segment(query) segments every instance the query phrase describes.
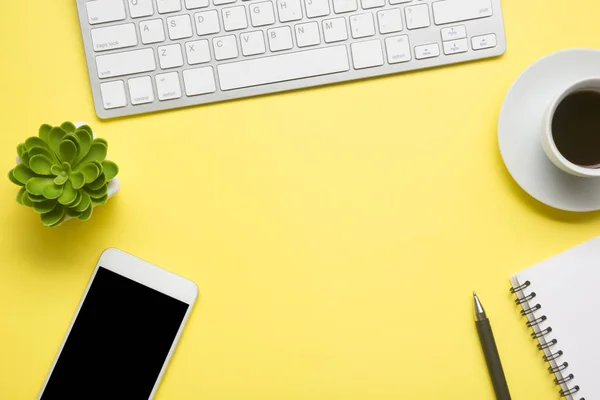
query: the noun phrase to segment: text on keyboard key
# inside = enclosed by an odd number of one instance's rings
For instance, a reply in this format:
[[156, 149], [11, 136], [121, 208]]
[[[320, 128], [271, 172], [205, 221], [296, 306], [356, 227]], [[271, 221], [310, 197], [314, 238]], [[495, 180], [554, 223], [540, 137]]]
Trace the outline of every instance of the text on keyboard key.
[[421, 4], [414, 6], [408, 6], [405, 8], [406, 24], [408, 29], [415, 29], [424, 28], [430, 26], [430, 21], [428, 5], [426, 4]]
[[432, 3], [435, 24], [438, 25], [487, 17], [493, 16], [491, 0], [444, 0]]
[[191, 21], [189, 15], [179, 15], [181, 16], [172, 17], [167, 19], [167, 24], [169, 31], [169, 36], [171, 40], [176, 40], [184, 38], [190, 38], [193, 34], [192, 30]]
[[86, 8], [88, 16], [88, 22], [93, 25], [103, 23], [124, 20], [126, 16], [125, 8], [123, 0], [97, 0], [93, 1], [86, 2]]
[[300, 0], [276, 0], [277, 8], [280, 22], [287, 22], [294, 21], [302, 19], [302, 11], [301, 7]]
[[261, 85], [330, 74], [348, 71], [350, 69], [347, 49], [345, 45], [273, 56], [264, 58], [259, 58], [228, 64], [222, 64], [217, 67], [220, 85], [222, 90], [230, 90]]
[[151, 77], [147, 76], [137, 78], [133, 78], [128, 81], [129, 90], [132, 104], [137, 105], [151, 103], [154, 101], [154, 95], [152, 85]]
[[293, 46], [291, 30], [289, 26], [283, 26], [277, 28], [269, 29], [267, 32], [269, 43], [270, 50], [274, 52], [279, 51], [291, 49]]
[[403, 29], [401, 11], [398, 7], [394, 9], [384, 10], [378, 11], [377, 15], [380, 33], [384, 34], [401, 31]]
[[211, 10], [209, 11], [202, 12], [194, 14], [194, 18], [196, 23], [196, 29], [199, 36], [212, 34], [220, 32], [219, 18], [217, 10]]
[[93, 29], [91, 31], [91, 37], [95, 52], [98, 52], [136, 46], [138, 43], [135, 25], [131, 23], [131, 24], [118, 25], [109, 27]]
[[225, 31], [231, 31], [245, 29], [248, 27], [248, 24], [246, 16], [246, 8], [243, 6], [235, 6], [235, 7], [222, 8], [222, 15], [224, 27]]
[[419, 60], [424, 59], [438, 57], [440, 54], [440, 49], [437, 43], [428, 44], [415, 47], [415, 58]]
[[467, 39], [463, 38], [464, 39], [460, 39], [444, 42], [443, 41], [444, 53], [447, 55], [463, 53], [468, 51], [468, 44]]
[[153, 48], [117, 53], [96, 57], [96, 65], [99, 78], [108, 78], [113, 77], [153, 71], [157, 68], [156, 67]]
[[140, 23], [140, 27], [141, 37], [142, 43], [147, 44], [151, 44], [165, 41], [165, 32], [163, 26], [163, 21], [160, 19], [154, 19], [156, 20], [151, 20]]
[[161, 46], [157, 48], [159, 57], [160, 65], [162, 69], [166, 69], [179, 67], [183, 65], [183, 57], [180, 44], [171, 44], [173, 45]]
[[252, 25], [255, 27], [270, 25], [275, 23], [275, 17], [273, 7], [273, 3], [270, 1], [263, 2], [253, 3], [250, 6], [250, 13]]
[[351, 46], [351, 50], [354, 67], [356, 69], [361, 69], [379, 66], [383, 65], [384, 62], [381, 41], [377, 39], [378, 40], [373, 40], [364, 42], [354, 43]]
[[410, 46], [409, 41], [409, 37], [406, 35], [399, 35], [401, 36], [389, 37], [385, 39], [385, 43], [388, 63], [392, 64], [406, 62], [410, 61], [412, 59]]
[[150, 16], [154, 14], [154, 10], [152, 0], [126, 0], [129, 6], [130, 14], [132, 18], [137, 18]]
[[375, 35], [375, 29], [373, 17], [372, 13], [365, 13], [351, 16], [350, 19], [351, 32], [353, 38], [360, 38], [367, 37]]
[[188, 97], [204, 94], [212, 93], [216, 91], [216, 86], [213, 69], [210, 65], [209, 67], [198, 68], [184, 71], [183, 74], [185, 90]]
[[316, 45], [320, 44], [319, 27], [317, 21], [300, 24], [295, 25], [295, 29], [296, 39], [298, 47], [304, 47]]
[[459, 25], [461, 26], [456, 26], [445, 28], [444, 27], [441, 31], [442, 36], [442, 40], [445, 41], [453, 40], [465, 38], [467, 37], [466, 31], [466, 27], [463, 25]]
[[127, 102], [124, 85], [123, 81], [116, 81], [104, 83], [100, 85], [102, 96], [104, 109], [110, 109], [125, 107], [127, 104]]
[[176, 99], [182, 97], [180, 84], [178, 72], [170, 72], [172, 73], [160, 74], [155, 76], [155, 78], [159, 100], [163, 101]]
[[238, 50], [236, 36], [234, 35], [230, 35], [226, 36], [213, 38], [213, 43], [214, 53], [216, 60], [220, 61], [234, 58], [238, 57]]
[[331, 43], [340, 41], [344, 41], [348, 39], [348, 35], [346, 26], [346, 22], [345, 18], [333, 18], [335, 19], [324, 20], [322, 21], [324, 35], [324, 39], [326, 43]]
[[473, 50], [479, 50], [496, 47], [497, 43], [495, 34], [488, 34], [486, 35], [476, 36], [472, 38], [472, 44]]
[[192, 65], [209, 62], [211, 58], [208, 39], [199, 40], [190, 42], [185, 44], [186, 51], [188, 64]]
[[240, 38], [242, 50], [242, 54], [245, 56], [249, 56], [253, 55], [262, 54], [266, 52], [266, 47], [264, 38], [263, 31], [253, 31], [251, 32], [241, 33]]

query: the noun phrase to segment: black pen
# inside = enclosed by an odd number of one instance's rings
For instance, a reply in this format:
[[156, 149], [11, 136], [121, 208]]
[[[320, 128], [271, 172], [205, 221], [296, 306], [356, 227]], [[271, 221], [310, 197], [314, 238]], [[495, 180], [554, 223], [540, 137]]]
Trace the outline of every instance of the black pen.
[[484, 355], [486, 360], [487, 365], [497, 400], [510, 400], [511, 398], [499, 355], [491, 327], [489, 319], [488, 319], [481, 303], [475, 292], [473, 291], [476, 325]]

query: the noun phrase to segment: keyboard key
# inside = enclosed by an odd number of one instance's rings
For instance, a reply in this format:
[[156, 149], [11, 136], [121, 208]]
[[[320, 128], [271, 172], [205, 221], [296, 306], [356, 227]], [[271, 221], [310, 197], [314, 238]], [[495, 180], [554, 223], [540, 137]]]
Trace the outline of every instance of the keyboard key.
[[219, 19], [218, 12], [215, 10], [208, 11], [202, 12], [195, 14], [196, 29], [199, 36], [212, 34], [220, 32]]
[[184, 71], [183, 74], [185, 90], [188, 97], [204, 94], [212, 93], [216, 91], [216, 86], [213, 69], [210, 65], [209, 67], [198, 68]]
[[496, 47], [497, 43], [495, 34], [489, 34], [485, 35], [477, 36], [471, 38], [473, 50], [478, 50]]
[[357, 1], [355, 0], [333, 0], [333, 2], [334, 12], [338, 14], [348, 12], [356, 11], [358, 8]]
[[182, 11], [181, 0], [156, 0], [157, 2], [158, 8], [158, 12], [161, 14]]
[[244, 6], [236, 6], [222, 9], [222, 13], [224, 28], [227, 31], [231, 31], [243, 29], [247, 28], [248, 24], [246, 16], [246, 10]]
[[347, 49], [345, 45], [323, 48], [262, 58], [257, 58], [249, 60], [221, 65], [217, 66], [220, 85], [222, 90], [230, 90], [299, 79], [348, 71], [349, 66]]
[[115, 81], [101, 84], [101, 91], [103, 100], [103, 104], [105, 109], [111, 109], [123, 107], [127, 106], [127, 102], [124, 85], [123, 81]]
[[372, 8], [383, 7], [385, 4], [385, 0], [361, 0], [361, 4], [363, 9], [368, 9]]
[[153, 48], [117, 53], [96, 57], [96, 65], [99, 78], [107, 78], [132, 74], [154, 71], [156, 67]]
[[186, 8], [190, 10], [195, 9], [208, 7], [210, 4], [209, 0], [185, 0], [186, 6]]
[[422, 59], [437, 57], [440, 55], [440, 51], [439, 46], [437, 43], [428, 44], [415, 47], [415, 58], [419, 60]]
[[444, 54], [448, 55], [467, 52], [468, 50], [468, 44], [467, 39], [456, 39], [458, 40], [448, 41], [443, 43], [444, 50]]
[[487, 17], [493, 16], [491, 0], [445, 0], [432, 3], [435, 24], [438, 25]]
[[211, 58], [208, 40], [203, 39], [186, 43], [185, 45], [188, 64], [192, 65], [204, 63], [209, 62]]
[[321, 44], [320, 43], [319, 27], [317, 22], [308, 22], [310, 23], [299, 24], [295, 25], [295, 29], [296, 39], [298, 47], [304, 47]]
[[356, 69], [361, 69], [379, 66], [383, 65], [384, 62], [382, 49], [380, 40], [373, 40], [369, 41], [356, 43], [351, 44], [351, 50], [354, 67]]
[[213, 39], [213, 46], [216, 60], [220, 60], [219, 61], [238, 57], [238, 50], [236, 36], [232, 35], [214, 38]]
[[389, 37], [385, 39], [385, 43], [388, 63], [393, 64], [398, 63], [407, 62], [411, 60], [411, 51], [409, 43], [409, 39], [407, 35], [401, 35], [399, 36]]
[[180, 44], [171, 44], [173, 45], [162, 46], [158, 47], [158, 50], [160, 65], [162, 69], [166, 69], [179, 67], [183, 65], [183, 57]]
[[111, 50], [135, 46], [138, 44], [136, 30], [134, 24], [125, 24], [102, 28], [92, 29], [91, 32], [91, 37], [95, 52]]
[[154, 10], [152, 0], [128, 0], [128, 3], [131, 17], [134, 18], [146, 17], [150, 16], [154, 14]]
[[373, 17], [372, 13], [364, 13], [366, 14], [361, 14], [350, 17], [350, 22], [352, 37], [355, 38], [360, 38], [372, 36], [375, 34], [375, 29]]
[[305, 0], [305, 5], [307, 17], [312, 18], [326, 16], [330, 14], [329, 0]]
[[257, 27], [274, 24], [275, 22], [275, 17], [274, 13], [273, 4], [271, 1], [264, 1], [266, 2], [252, 3], [250, 6], [250, 14], [253, 27]]
[[392, 5], [399, 4], [409, 3], [413, 1], [414, 0], [391, 0], [388, 2]]
[[165, 33], [162, 20], [156, 19], [157, 20], [152, 20], [141, 22], [140, 25], [141, 39], [143, 44], [151, 44], [165, 41]]
[[293, 47], [292, 36], [290, 27], [286, 26], [282, 26], [277, 28], [269, 29], [267, 33], [268, 37], [270, 50], [274, 52], [278, 51], [291, 49]]
[[429, 11], [427, 4], [421, 4], [419, 5], [406, 7], [405, 9], [407, 28], [410, 29], [417, 29], [426, 27], [430, 26], [430, 22]]
[[460, 25], [460, 26], [456, 26], [447, 28], [443, 28], [441, 31], [443, 41], [447, 41], [452, 40], [465, 38], [467, 37], [465, 25]]
[[346, 26], [346, 22], [345, 18], [337, 18], [333, 19], [325, 20], [321, 23], [323, 24], [324, 39], [326, 43], [331, 43], [340, 41], [344, 41], [348, 39], [348, 35]]
[[131, 100], [132, 104], [135, 105], [151, 103], [154, 101], [154, 95], [152, 85], [151, 76], [146, 76], [144, 77], [129, 79], [128, 83]]
[[254, 32], [242, 33], [240, 34], [240, 38], [242, 50], [242, 54], [245, 56], [249, 56], [253, 55], [262, 54], [266, 52], [266, 48], [265, 43], [264, 36], [262, 31], [252, 31]]
[[180, 84], [178, 72], [172, 72], [170, 73], [160, 74], [155, 76], [156, 83], [158, 95], [159, 100], [163, 101], [168, 100], [176, 99], [182, 97]]
[[301, 7], [300, 0], [277, 0], [276, 3], [280, 22], [287, 22], [294, 21], [302, 19], [302, 12]]
[[176, 40], [184, 38], [188, 38], [193, 35], [191, 21], [189, 15], [179, 15], [181, 16], [172, 17], [167, 19], [167, 24], [169, 31], [169, 36], [171, 40]]
[[93, 25], [103, 23], [124, 20], [126, 16], [125, 8], [123, 0], [98, 0], [94, 1], [88, 1], [86, 4], [86, 8], [88, 16], [88, 22]]
[[377, 15], [380, 34], [384, 34], [402, 31], [403, 28], [402, 23], [401, 10], [396, 8], [396, 9], [383, 10], [378, 12]]

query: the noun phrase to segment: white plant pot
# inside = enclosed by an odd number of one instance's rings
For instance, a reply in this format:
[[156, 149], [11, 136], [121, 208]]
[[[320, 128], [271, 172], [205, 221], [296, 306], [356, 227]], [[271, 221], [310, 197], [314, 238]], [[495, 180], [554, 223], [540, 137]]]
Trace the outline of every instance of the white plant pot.
[[[107, 198], [109, 199], [115, 195], [116, 195], [119, 190], [120, 190], [120, 181], [119, 183], [117, 176], [110, 181], [108, 183], [108, 188]], [[73, 124], [78, 128], [83, 125], [87, 125], [86, 124], [85, 122], [78, 122]], [[16, 158], [17, 165], [22, 163], [22, 161], [18, 155]], [[72, 218], [70, 216], [66, 216], [65, 221], [66, 221]], [[96, 134], [92, 133], [94, 138]]]

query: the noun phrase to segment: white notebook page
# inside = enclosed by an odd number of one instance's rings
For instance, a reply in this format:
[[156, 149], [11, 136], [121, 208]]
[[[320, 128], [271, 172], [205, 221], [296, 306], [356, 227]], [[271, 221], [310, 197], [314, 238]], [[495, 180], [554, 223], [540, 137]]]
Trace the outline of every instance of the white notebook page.
[[581, 389], [568, 399], [578, 400], [583, 398], [587, 400], [600, 399], [600, 236], [514, 275], [511, 279], [514, 288], [530, 280], [530, 286], [517, 295], [523, 297], [535, 292], [536, 296], [523, 305], [526, 308], [540, 304], [541, 308], [529, 316], [530, 322], [545, 315], [548, 319], [538, 325], [536, 332], [551, 327], [552, 331], [544, 337], [546, 342], [555, 339], [559, 342], [547, 350], [546, 355], [562, 350], [564, 354], [551, 364], [555, 367], [568, 361], [568, 367], [559, 374], [563, 377], [573, 374], [575, 378], [562, 387], [564, 391], [578, 385]]

